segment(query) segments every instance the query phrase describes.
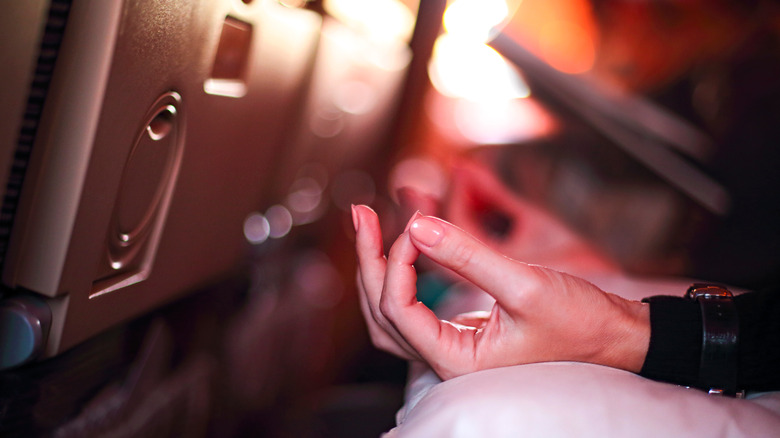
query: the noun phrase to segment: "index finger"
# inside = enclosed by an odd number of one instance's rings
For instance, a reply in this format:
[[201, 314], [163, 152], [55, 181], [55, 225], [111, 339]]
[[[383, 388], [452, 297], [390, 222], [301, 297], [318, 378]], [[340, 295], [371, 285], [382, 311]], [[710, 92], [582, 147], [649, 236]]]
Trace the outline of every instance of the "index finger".
[[409, 232], [411, 242], [424, 254], [439, 264], [452, 270], [473, 283], [491, 295], [498, 301], [506, 304], [516, 300], [519, 290], [536, 283], [538, 272], [531, 266], [511, 259], [490, 248], [459, 228], [440, 219], [426, 216], [416, 219], [412, 224]]

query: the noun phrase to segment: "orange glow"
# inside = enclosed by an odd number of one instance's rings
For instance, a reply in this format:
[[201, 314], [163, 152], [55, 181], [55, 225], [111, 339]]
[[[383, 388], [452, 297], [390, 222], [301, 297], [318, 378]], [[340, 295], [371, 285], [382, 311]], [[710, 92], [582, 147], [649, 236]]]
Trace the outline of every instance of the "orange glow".
[[524, 0], [519, 5], [514, 15], [504, 30], [553, 67], [565, 73], [583, 73], [593, 69], [599, 36], [597, 27], [590, 4], [587, 0]]
[[450, 2], [443, 16], [443, 26], [447, 33], [482, 42], [486, 41], [494, 27], [498, 25], [506, 19], [509, 12], [507, 4], [504, 0], [457, 0]]
[[471, 148], [476, 146], [518, 143], [549, 134], [556, 128], [554, 121], [541, 105], [532, 99], [512, 99], [489, 101], [475, 101], [459, 98], [451, 98], [438, 93], [430, 93], [426, 100], [426, 110], [431, 120], [439, 131], [458, 148]]
[[476, 40], [445, 34], [436, 41], [428, 72], [432, 83], [439, 92], [450, 97], [464, 98], [475, 101], [496, 101], [528, 97], [530, 90], [522, 78], [507, 62], [503, 57], [492, 48]]
[[324, 0], [324, 7], [329, 13], [351, 27], [365, 33], [378, 41], [394, 41], [398, 40], [408, 42], [413, 32], [415, 21], [415, 15], [406, 2], [395, 0]]
[[539, 44], [544, 57], [555, 68], [566, 73], [581, 73], [589, 71], [594, 66], [595, 54], [595, 48], [593, 40], [584, 27], [573, 21], [553, 20], [546, 23], [540, 32]]

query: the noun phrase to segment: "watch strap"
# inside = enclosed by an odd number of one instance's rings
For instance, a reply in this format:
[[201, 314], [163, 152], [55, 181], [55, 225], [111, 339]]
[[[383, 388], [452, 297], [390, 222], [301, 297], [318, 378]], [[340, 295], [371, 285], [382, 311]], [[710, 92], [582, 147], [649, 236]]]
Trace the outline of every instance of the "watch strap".
[[698, 302], [701, 310], [702, 324], [702, 342], [700, 366], [698, 379], [700, 388], [709, 388], [710, 394], [722, 394], [736, 396], [742, 393], [737, 390], [737, 366], [739, 331], [738, 316], [731, 292], [721, 286], [706, 284], [693, 284], [686, 293], [686, 297]]

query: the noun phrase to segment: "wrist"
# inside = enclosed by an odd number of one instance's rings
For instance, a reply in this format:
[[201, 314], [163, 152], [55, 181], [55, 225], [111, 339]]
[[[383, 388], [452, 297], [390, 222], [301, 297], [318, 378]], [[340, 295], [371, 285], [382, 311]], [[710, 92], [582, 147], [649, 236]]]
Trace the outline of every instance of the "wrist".
[[614, 297], [619, 310], [617, 314], [607, 326], [610, 333], [606, 338], [610, 341], [604, 350], [604, 356], [599, 363], [605, 365], [637, 373], [641, 372], [649, 347], [651, 330], [649, 305], [638, 301], [631, 301], [618, 297]]

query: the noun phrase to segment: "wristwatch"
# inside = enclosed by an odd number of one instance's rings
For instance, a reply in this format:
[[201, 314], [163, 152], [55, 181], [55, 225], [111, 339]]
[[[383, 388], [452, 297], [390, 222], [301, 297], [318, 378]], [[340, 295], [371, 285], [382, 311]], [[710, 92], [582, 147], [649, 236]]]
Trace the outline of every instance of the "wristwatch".
[[723, 286], [713, 284], [695, 283], [688, 288], [685, 297], [698, 302], [701, 310], [703, 336], [699, 375], [699, 387], [708, 388], [710, 394], [733, 396], [739, 398], [744, 397], [744, 391], [737, 390], [737, 364], [739, 333], [739, 323], [732, 293]]

